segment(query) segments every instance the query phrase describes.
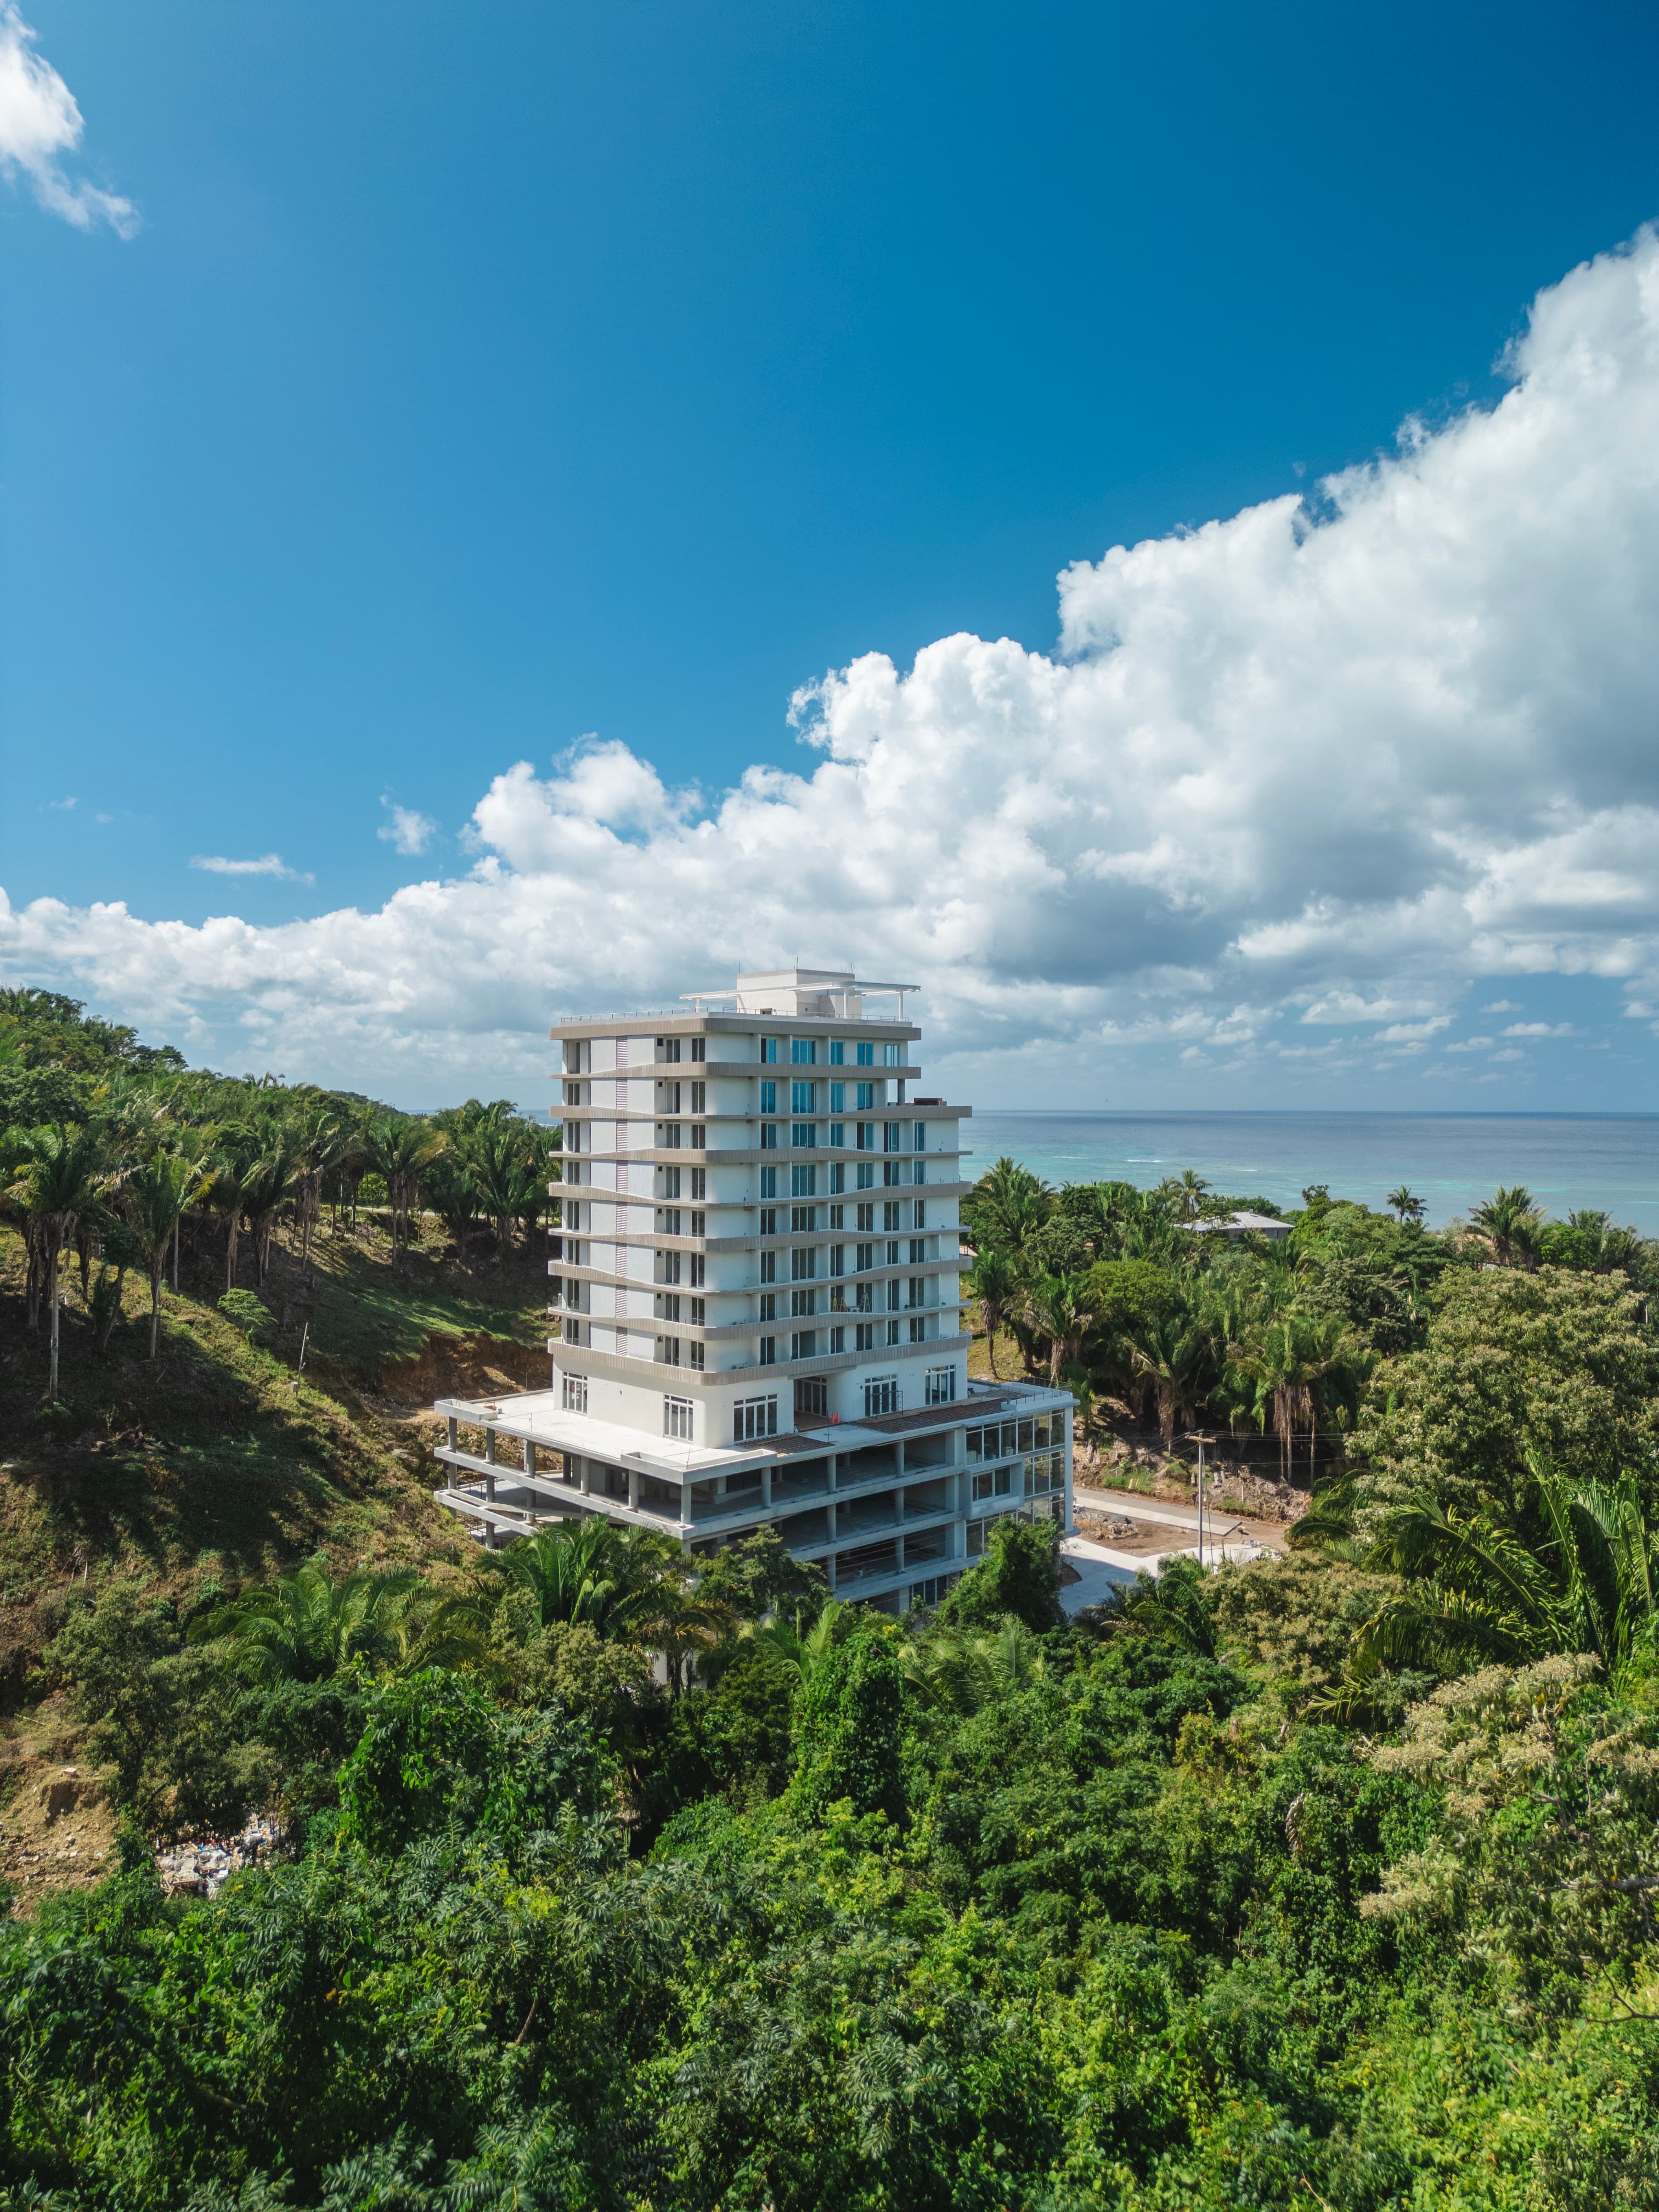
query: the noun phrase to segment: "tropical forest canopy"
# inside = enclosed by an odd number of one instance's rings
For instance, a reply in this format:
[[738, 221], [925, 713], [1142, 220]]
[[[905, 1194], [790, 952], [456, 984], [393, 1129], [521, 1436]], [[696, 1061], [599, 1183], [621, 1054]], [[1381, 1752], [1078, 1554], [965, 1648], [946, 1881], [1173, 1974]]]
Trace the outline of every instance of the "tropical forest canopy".
[[[981, 1315], [1000, 1359], [1071, 1379], [1094, 1424], [1204, 1422], [1316, 1449], [1317, 1487], [1287, 1556], [1206, 1573], [1188, 1561], [1074, 1622], [1060, 1613], [1053, 1528], [1009, 1522], [934, 1613], [897, 1620], [842, 1605], [764, 1534], [692, 1565], [665, 1539], [605, 1525], [543, 1532], [459, 1565], [295, 1558], [272, 1572], [155, 1585], [125, 1553], [61, 1583], [52, 1634], [16, 1698], [57, 1699], [121, 1820], [119, 1868], [0, 1925], [0, 2202], [77, 2212], [459, 2212], [465, 2208], [893, 2212], [1176, 2212], [1176, 2208], [1579, 2212], [1659, 2205], [1659, 1365], [1650, 1247], [1593, 1218], [1550, 1225], [1512, 1189], [1451, 1234], [1310, 1192], [1284, 1243], [1192, 1236], [1206, 1192], [1051, 1191], [1000, 1162], [966, 1206]], [[10, 1122], [8, 1219], [76, 1312], [143, 1225], [128, 1193], [148, 1159], [208, 1163], [258, 1115], [260, 1086], [202, 1090], [175, 1065], [51, 1060], [29, 1044], [16, 1078], [89, 1084]], [[163, 1895], [155, 1842], [234, 1830], [254, 1812], [272, 1815], [279, 1847], [211, 1898]], [[92, 1130], [103, 1146], [80, 1210], [40, 1205], [40, 1133]], [[349, 1207], [353, 1156], [323, 1169], [315, 1210], [295, 1172], [273, 1232], [295, 1257], [318, 1209]], [[22, 1270], [5, 1309], [6, 1350], [47, 1388], [44, 1316], [29, 1322]], [[434, 1156], [409, 1174], [407, 1236], [428, 1236]], [[191, 1200], [223, 1254], [230, 1199]], [[482, 1201], [461, 1231], [492, 1248], [495, 1218]], [[94, 1224], [83, 1283], [75, 1222]], [[134, 1100], [179, 1100], [146, 1126]], [[271, 1112], [315, 1110], [276, 1086]]]

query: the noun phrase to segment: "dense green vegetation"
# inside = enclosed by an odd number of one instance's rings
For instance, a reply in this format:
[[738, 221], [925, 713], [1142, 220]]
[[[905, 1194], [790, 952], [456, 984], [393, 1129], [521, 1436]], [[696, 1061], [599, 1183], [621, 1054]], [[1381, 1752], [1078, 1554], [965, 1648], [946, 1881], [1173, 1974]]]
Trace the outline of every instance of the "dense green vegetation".
[[[1502, 1188], [1466, 1222], [1440, 1233], [1425, 1228], [1422, 1201], [1401, 1188], [1382, 1214], [1313, 1186], [1290, 1216], [1263, 1197], [1218, 1197], [1191, 1170], [1149, 1191], [1123, 1182], [1073, 1186], [1055, 1191], [1006, 1158], [983, 1177], [962, 1208], [975, 1256], [969, 1280], [995, 1355], [1000, 1337], [1011, 1336], [1027, 1374], [1062, 1378], [1077, 1394], [1085, 1419], [1155, 1421], [1167, 1443], [1188, 1428], [1276, 1437], [1283, 1474], [1308, 1486], [1320, 1467], [1341, 1459], [1382, 1364], [1424, 1348], [1435, 1312], [1468, 1291], [1473, 1274], [1501, 1268], [1520, 1310], [1529, 1295], [1518, 1281], [1580, 1280], [1588, 1329], [1598, 1334], [1609, 1307], [1606, 1285], [1659, 1291], [1659, 1245], [1588, 1210], [1551, 1223], [1522, 1187]], [[1287, 1220], [1288, 1236], [1224, 1237], [1213, 1226], [1239, 1211]]]
[[[1659, 1356], [1649, 1247], [1581, 1218], [1566, 1244], [1506, 1192], [1486, 1219], [1443, 1236], [1311, 1193], [1286, 1245], [1252, 1249], [1182, 1233], [1206, 1193], [1047, 1192], [1000, 1163], [970, 1205], [981, 1298], [1033, 1371], [1069, 1374], [1093, 1403], [1274, 1433], [1322, 1478], [1290, 1557], [1207, 1575], [1182, 1565], [1095, 1618], [1061, 1620], [1051, 1529], [1010, 1522], [931, 1619], [898, 1621], [840, 1605], [763, 1536], [691, 1569], [660, 1540], [594, 1527], [445, 1565], [386, 1549], [153, 1574], [142, 1551], [111, 1546], [56, 1602], [53, 1633], [17, 1696], [57, 1701], [123, 1822], [118, 1870], [0, 1924], [0, 2203], [82, 2212], [461, 2212], [461, 2208], [755, 2212], [1329, 2207], [1332, 2212], [1589, 2212], [1659, 2205]], [[321, 1267], [291, 1190], [264, 1285], [222, 1316], [161, 1285], [161, 1355], [147, 1356], [149, 1285], [109, 1345], [134, 1379], [173, 1359], [170, 1315], [223, 1333], [195, 1358], [264, 1363], [322, 1436], [374, 1437], [371, 1411], [300, 1382], [272, 1284]], [[155, 1839], [233, 1828], [254, 1811], [275, 1817], [279, 1848], [210, 1898], [162, 1893]], [[466, 1302], [413, 1185], [376, 1277], [392, 1328], [401, 1296]], [[65, 1390], [99, 1372], [90, 1299], [129, 1214], [117, 1181], [85, 1267], [67, 1230]], [[7, 1352], [46, 1385], [44, 1314], [29, 1331], [21, 1268]], [[115, 1127], [114, 1107], [82, 1091], [50, 1127]], [[480, 1206], [477, 1273], [511, 1276]], [[126, 1078], [136, 1089], [182, 1079], [166, 1064]], [[319, 1201], [349, 1220], [339, 1168]], [[156, 1149], [198, 1165], [182, 1133]]]

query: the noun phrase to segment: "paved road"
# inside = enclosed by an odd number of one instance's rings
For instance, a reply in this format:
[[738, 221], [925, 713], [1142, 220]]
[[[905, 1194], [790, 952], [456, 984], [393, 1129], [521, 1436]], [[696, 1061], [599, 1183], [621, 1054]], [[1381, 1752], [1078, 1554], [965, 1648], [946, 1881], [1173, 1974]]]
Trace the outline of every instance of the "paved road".
[[[1144, 1494], [1075, 1484], [1073, 1498], [1075, 1510], [1100, 1513], [1196, 1532], [1200, 1524], [1196, 1508], [1193, 1505], [1147, 1498]], [[1275, 1550], [1285, 1549], [1286, 1524], [1223, 1513], [1206, 1504], [1203, 1530], [1207, 1542], [1212, 1534], [1218, 1539], [1235, 1528]]]

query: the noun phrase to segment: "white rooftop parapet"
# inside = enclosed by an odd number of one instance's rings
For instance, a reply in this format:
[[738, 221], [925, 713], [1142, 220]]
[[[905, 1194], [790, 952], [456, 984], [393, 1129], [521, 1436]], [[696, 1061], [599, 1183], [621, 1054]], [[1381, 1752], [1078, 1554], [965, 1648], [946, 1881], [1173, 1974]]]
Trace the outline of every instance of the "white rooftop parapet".
[[733, 986], [681, 994], [684, 1001], [694, 1004], [698, 1012], [718, 1001], [731, 1000], [738, 1012], [825, 1019], [863, 1019], [866, 996], [897, 994], [900, 1020], [904, 1018], [904, 996], [921, 988], [915, 983], [884, 983], [857, 979], [853, 969], [820, 969], [798, 967], [775, 971], [750, 971], [739, 974]]

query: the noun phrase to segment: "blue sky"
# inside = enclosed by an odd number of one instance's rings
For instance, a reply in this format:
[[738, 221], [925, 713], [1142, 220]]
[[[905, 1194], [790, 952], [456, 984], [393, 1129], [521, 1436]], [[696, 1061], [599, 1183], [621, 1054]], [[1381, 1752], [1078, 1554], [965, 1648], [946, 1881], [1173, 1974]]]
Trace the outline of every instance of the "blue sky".
[[[53, 173], [133, 204], [134, 219], [53, 207], [26, 160], [0, 203], [5, 367], [0, 445], [5, 793], [0, 873], [12, 909], [64, 905], [3, 945], [11, 971], [67, 986], [216, 1061], [419, 1089], [433, 1067], [530, 1082], [544, 1012], [665, 993], [686, 961], [704, 981], [738, 953], [909, 961], [964, 1067], [1003, 1104], [1064, 1103], [1439, 1103], [1450, 1086], [1510, 1106], [1650, 1103], [1652, 920], [1624, 898], [1515, 920], [1495, 954], [1490, 899], [1425, 956], [1422, 927], [1304, 953], [1258, 991], [1237, 951], [1344, 889], [1210, 861], [1195, 889], [1075, 825], [1137, 812], [1111, 796], [1131, 732], [1105, 718], [1083, 730], [1105, 796], [1070, 790], [1067, 830], [1037, 835], [1005, 789], [910, 900], [848, 879], [776, 904], [740, 883], [635, 937], [595, 916], [634, 856], [684, 841], [757, 765], [796, 779], [859, 759], [860, 684], [788, 712], [797, 688], [882, 653], [901, 672], [957, 635], [1015, 641], [1057, 670], [1109, 647], [1086, 605], [1060, 645], [1056, 572], [1188, 527], [1256, 509], [1392, 447], [1408, 415], [1439, 435], [1513, 386], [1492, 371], [1536, 295], [1659, 213], [1652, 98], [1659, 21], [1645, 9], [832, 6], [123, 6], [31, 0], [25, 16], [85, 120]], [[1476, 823], [1464, 778], [1436, 867], [1464, 867], [1476, 832], [1510, 856], [1646, 803], [1654, 699], [1633, 630], [1626, 689], [1598, 707], [1593, 763], [1565, 730], [1528, 785], [1528, 815]], [[905, 869], [882, 793], [971, 792], [985, 762], [956, 722], [892, 784], [866, 781], [836, 828]], [[945, 924], [979, 836], [1046, 850], [1065, 881]], [[460, 886], [430, 942], [340, 932], [419, 884]], [[1427, 879], [1384, 838], [1353, 855], [1376, 911], [1392, 867], [1420, 902]], [[215, 940], [128, 933], [89, 915], [101, 901], [150, 927], [235, 918]], [[426, 999], [417, 980], [463, 940], [477, 959]], [[1141, 886], [1141, 906], [1079, 897], [1107, 877]], [[1334, 769], [1352, 726], [1339, 714], [1316, 739]], [[869, 708], [919, 728], [915, 692]], [[1445, 816], [1429, 753], [1419, 809]], [[1182, 623], [1211, 587], [1185, 571]], [[537, 916], [515, 969], [514, 908]], [[1599, 425], [1610, 453], [1636, 417]]]

